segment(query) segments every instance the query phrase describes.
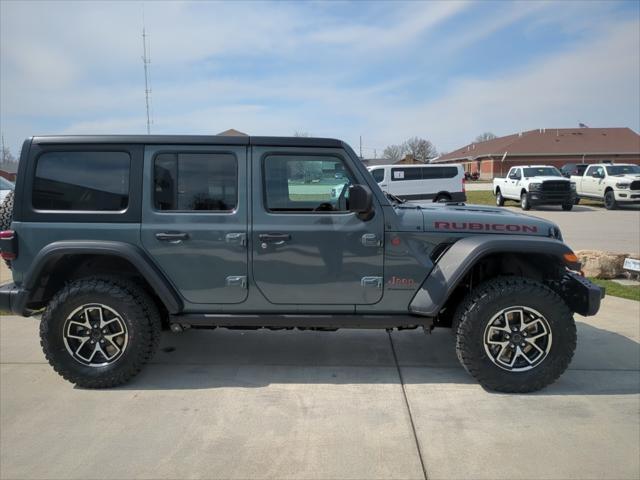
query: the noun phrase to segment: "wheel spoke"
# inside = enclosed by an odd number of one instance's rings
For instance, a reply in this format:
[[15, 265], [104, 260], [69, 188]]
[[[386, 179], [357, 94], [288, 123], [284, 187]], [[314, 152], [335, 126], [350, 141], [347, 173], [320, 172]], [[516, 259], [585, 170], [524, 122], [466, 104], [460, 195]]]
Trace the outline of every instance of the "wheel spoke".
[[86, 304], [73, 311], [66, 320], [64, 327], [64, 341], [66, 349], [73, 358], [82, 364], [92, 367], [104, 366], [114, 362], [119, 358], [127, 347], [128, 339], [126, 324], [118, 313], [109, 307], [101, 304]]
[[121, 352], [121, 348], [117, 345], [117, 343], [113, 341], [113, 337], [117, 336], [115, 335], [111, 335], [109, 336], [105, 336], [106, 341], [116, 350], [114, 354], [113, 354], [111, 358], [116, 355], [117, 355]]
[[89, 339], [88, 336], [87, 338], [82, 340], [80, 344], [76, 349], [74, 353], [79, 356], [82, 357], [79, 352], [82, 349]]

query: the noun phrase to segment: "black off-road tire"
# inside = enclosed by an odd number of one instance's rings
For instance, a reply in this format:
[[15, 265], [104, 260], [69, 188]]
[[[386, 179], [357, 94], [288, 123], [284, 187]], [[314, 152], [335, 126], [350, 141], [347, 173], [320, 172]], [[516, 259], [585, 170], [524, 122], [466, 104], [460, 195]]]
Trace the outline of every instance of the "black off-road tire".
[[[457, 334], [456, 351], [458, 358], [465, 370], [478, 380], [483, 387], [499, 392], [522, 393], [537, 391], [554, 382], [568, 367], [575, 351], [577, 339], [575, 323], [571, 312], [563, 300], [553, 291], [539, 282], [521, 277], [498, 277], [482, 284], [465, 298], [456, 313], [453, 324]], [[484, 333], [488, 323], [493, 316], [500, 311], [511, 306], [524, 306], [537, 310], [545, 317], [550, 327], [552, 338], [551, 347], [545, 359], [531, 370], [518, 372], [505, 370], [494, 364], [487, 354], [484, 347]]]
[[[154, 302], [145, 291], [132, 281], [110, 277], [91, 277], [74, 281], [55, 294], [42, 316], [40, 327], [41, 346], [47, 359], [56, 372], [70, 382], [84, 388], [109, 388], [124, 384], [137, 374], [157, 350], [161, 333], [160, 315]], [[67, 350], [64, 343], [63, 330], [66, 319], [76, 308], [87, 304], [103, 304], [115, 310], [125, 323], [129, 337], [128, 342], [121, 355], [114, 363], [98, 367], [85, 365], [76, 360]]]
[[12, 221], [14, 202], [14, 191], [10, 191], [6, 196], [0, 205], [0, 231], [7, 230], [9, 229]]
[[521, 196], [521, 200], [520, 205], [521, 203], [521, 209], [527, 211], [531, 209], [531, 205], [529, 195], [528, 193], [522, 193]]
[[[14, 191], [10, 191], [6, 196], [0, 205], [0, 231], [9, 230], [11, 225], [13, 215], [14, 201]], [[11, 269], [11, 262], [7, 259], [3, 260], [9, 269]]]
[[505, 202], [505, 200], [501, 193], [502, 192], [498, 189], [496, 193], [496, 205], [500, 207], [504, 206]]
[[579, 204], [581, 199], [579, 198], [581, 197], [576, 197], [574, 203], [576, 205], [578, 205]]
[[574, 204], [572, 203], [562, 204], [562, 210], [565, 211], [571, 211], [573, 208]]

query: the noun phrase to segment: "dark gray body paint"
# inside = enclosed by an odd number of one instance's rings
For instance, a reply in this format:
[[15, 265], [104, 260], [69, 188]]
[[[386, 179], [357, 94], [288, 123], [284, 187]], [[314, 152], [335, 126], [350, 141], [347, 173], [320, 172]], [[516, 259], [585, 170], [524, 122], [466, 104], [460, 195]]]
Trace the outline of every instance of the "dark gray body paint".
[[435, 316], [464, 276], [478, 260], [489, 254], [513, 252], [518, 253], [543, 253], [561, 259], [565, 253], [572, 253], [571, 249], [560, 241], [548, 238], [527, 237], [512, 235], [477, 235], [463, 238], [454, 243], [442, 256], [431, 273], [426, 279], [410, 304], [409, 309], [412, 313], [428, 316]]
[[[139, 269], [171, 313], [209, 319], [212, 325], [219, 314], [228, 322], [242, 317], [273, 319], [295, 326], [332, 325], [345, 314], [342, 326], [383, 325], [387, 320], [372, 321], [354, 320], [359, 315], [397, 315], [399, 322], [408, 322], [413, 314], [433, 316], [474, 259], [493, 251], [570, 251], [563, 243], [547, 238], [555, 225], [544, 220], [489, 207], [439, 204], [435, 203], [392, 205], [350, 147], [339, 140], [302, 138], [186, 136], [81, 136], [73, 137], [37, 137], [24, 142], [17, 184], [18, 199], [12, 227], [17, 233], [20, 254], [13, 264], [14, 285], [0, 290], [0, 305], [18, 306], [39, 276], [35, 265], [72, 251], [123, 256]], [[66, 214], [58, 219], [30, 210], [29, 185], [37, 152], [82, 147], [101, 145], [108, 150], [126, 145], [136, 158], [130, 184], [130, 204], [140, 208], [129, 216], [94, 214]], [[375, 214], [365, 222], [352, 213], [270, 213], [264, 207], [261, 165], [261, 157], [268, 152], [328, 154], [343, 158], [357, 181], [372, 189]], [[232, 213], [158, 212], [153, 210], [151, 160], [155, 152], [167, 150], [232, 152], [239, 160], [238, 208]], [[469, 223], [526, 225], [529, 231], [511, 235], [475, 231]], [[263, 249], [258, 235], [271, 232], [289, 233], [290, 241]], [[154, 234], [167, 231], [188, 232], [189, 240], [179, 244], [159, 243]], [[441, 244], [456, 243], [437, 263], [432, 255]], [[361, 239], [365, 233], [380, 239], [380, 245], [364, 246]], [[227, 234], [247, 234], [245, 243], [227, 242]], [[226, 283], [229, 276], [247, 278], [243, 285]], [[363, 278], [381, 278], [380, 284], [362, 285]], [[456, 228], [444, 229], [437, 226], [445, 221]], [[317, 315], [333, 316], [320, 322]]]

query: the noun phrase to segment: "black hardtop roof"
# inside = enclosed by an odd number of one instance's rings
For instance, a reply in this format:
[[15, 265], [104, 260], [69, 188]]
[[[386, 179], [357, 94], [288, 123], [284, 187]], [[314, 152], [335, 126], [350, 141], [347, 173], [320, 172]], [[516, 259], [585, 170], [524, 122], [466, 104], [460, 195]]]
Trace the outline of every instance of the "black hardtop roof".
[[341, 147], [345, 145], [341, 140], [328, 138], [298, 137], [249, 136], [188, 135], [187, 135], [57, 135], [53, 136], [32, 136], [32, 142], [36, 144], [153, 144], [177, 145], [182, 144], [211, 145], [243, 145], [297, 147]]

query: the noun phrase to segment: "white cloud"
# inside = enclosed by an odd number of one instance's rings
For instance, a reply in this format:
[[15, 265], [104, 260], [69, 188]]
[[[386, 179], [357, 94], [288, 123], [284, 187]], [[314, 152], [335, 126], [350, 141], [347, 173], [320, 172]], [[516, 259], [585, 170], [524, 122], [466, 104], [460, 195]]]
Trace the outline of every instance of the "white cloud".
[[[366, 145], [380, 149], [414, 135], [429, 137], [440, 149], [453, 150], [486, 129], [502, 135], [529, 128], [577, 125], [578, 121], [593, 125], [640, 127], [639, 21], [614, 18], [602, 7], [584, 7], [603, 14], [589, 17], [599, 25], [582, 41], [558, 51], [538, 52], [538, 59], [528, 64], [519, 59], [510, 67], [483, 75], [441, 75], [448, 79], [441, 95], [435, 99], [419, 89], [417, 79], [426, 74], [409, 62], [403, 71], [370, 72], [401, 55], [429, 55], [428, 49], [440, 56], [463, 54], [466, 48], [525, 18], [528, 24], [568, 24], [579, 7], [570, 4], [569, 12], [550, 3], [496, 4], [496, 11], [471, 23], [468, 17], [479, 7], [464, 2], [377, 4], [356, 19], [332, 15], [332, 6], [312, 4], [311, 16], [308, 4], [282, 3], [190, 3], [158, 2], [145, 4], [145, 13], [152, 40], [154, 133], [216, 133], [230, 127], [260, 135], [289, 135], [298, 130], [346, 139], [354, 144], [362, 133]], [[2, 2], [0, 94], [0, 117], [6, 137], [16, 139], [38, 133], [143, 133], [145, 128], [141, 47], [141, 5], [137, 2], [108, 2], [104, 3]], [[229, 71], [228, 64], [240, 58], [246, 71]], [[462, 24], [451, 23], [460, 13], [468, 16]], [[256, 75], [252, 62], [267, 64]], [[424, 68], [438, 69], [437, 63]], [[446, 32], [437, 29], [447, 24]]]

